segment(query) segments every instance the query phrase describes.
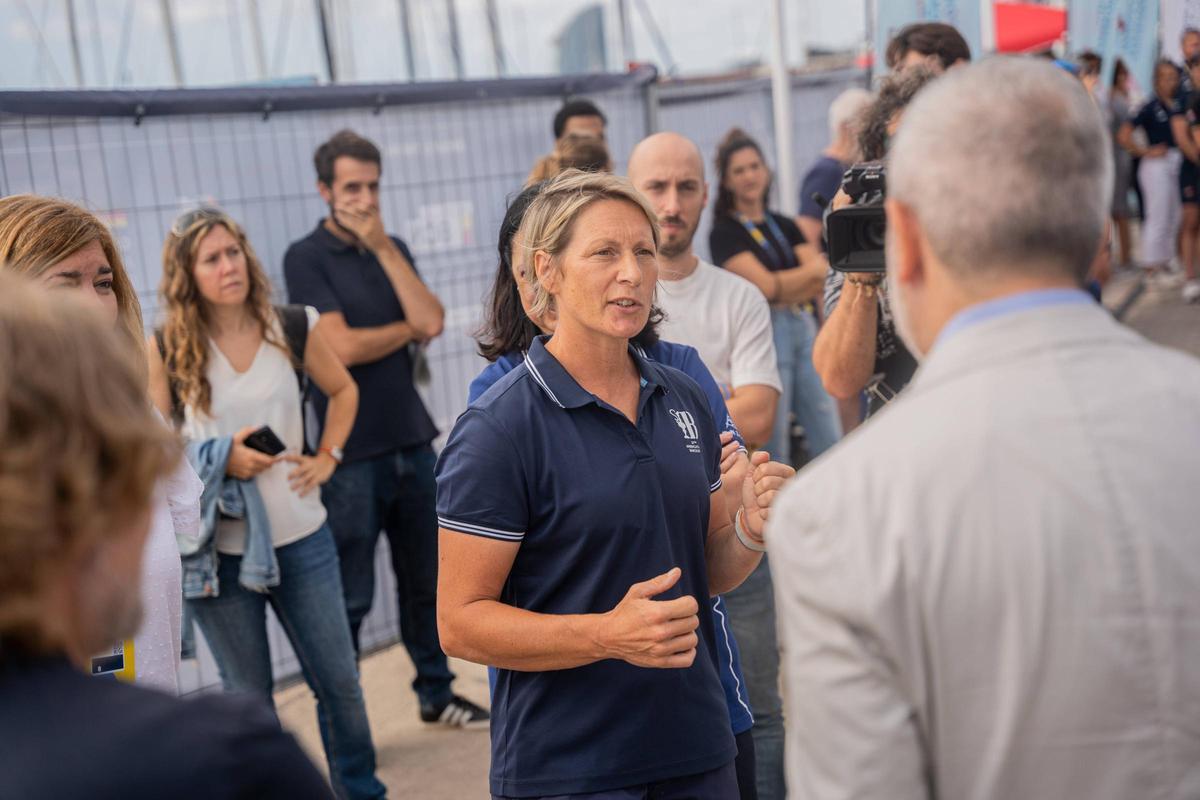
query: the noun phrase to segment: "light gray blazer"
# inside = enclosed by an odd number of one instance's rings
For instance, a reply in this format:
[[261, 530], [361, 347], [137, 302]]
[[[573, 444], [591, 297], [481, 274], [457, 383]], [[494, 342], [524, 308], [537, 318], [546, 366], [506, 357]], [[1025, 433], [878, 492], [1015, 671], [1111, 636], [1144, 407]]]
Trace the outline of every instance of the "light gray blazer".
[[1077, 305], [1028, 310], [979, 323], [938, 344], [901, 398], [798, 476], [773, 507], [768, 533], [784, 655], [790, 798], [944, 798], [950, 800], [1089, 800], [1200, 797], [1200, 361], [1145, 341], [1095, 306]]

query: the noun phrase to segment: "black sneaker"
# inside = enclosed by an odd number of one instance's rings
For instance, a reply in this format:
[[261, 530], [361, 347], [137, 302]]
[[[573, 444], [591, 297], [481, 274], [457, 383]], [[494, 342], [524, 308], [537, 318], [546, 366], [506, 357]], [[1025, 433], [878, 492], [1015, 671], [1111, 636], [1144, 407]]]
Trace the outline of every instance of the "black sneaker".
[[478, 729], [487, 728], [490, 723], [490, 716], [487, 710], [458, 695], [453, 695], [450, 701], [441, 707], [422, 705], [420, 709], [420, 717], [424, 723], [440, 723], [453, 727], [457, 727], [465, 729]]

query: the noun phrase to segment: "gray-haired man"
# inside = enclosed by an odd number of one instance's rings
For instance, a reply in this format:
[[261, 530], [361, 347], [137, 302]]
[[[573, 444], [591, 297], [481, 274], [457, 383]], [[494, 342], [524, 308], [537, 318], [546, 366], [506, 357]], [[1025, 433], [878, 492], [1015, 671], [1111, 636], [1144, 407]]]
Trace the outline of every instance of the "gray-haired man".
[[993, 58], [942, 77], [917, 97], [902, 122], [890, 154], [887, 266], [899, 333], [922, 363], [910, 387], [885, 413], [793, 481], [773, 509], [769, 533], [785, 658], [789, 789], [796, 798], [1065, 798], [1200, 797], [1200, 554], [1195, 535], [1200, 506], [1194, 478], [1200, 471], [1200, 361], [1156, 346], [1121, 326], [1079, 288], [1101, 243], [1112, 187], [1111, 145], [1097, 108], [1078, 81], [1039, 59]]

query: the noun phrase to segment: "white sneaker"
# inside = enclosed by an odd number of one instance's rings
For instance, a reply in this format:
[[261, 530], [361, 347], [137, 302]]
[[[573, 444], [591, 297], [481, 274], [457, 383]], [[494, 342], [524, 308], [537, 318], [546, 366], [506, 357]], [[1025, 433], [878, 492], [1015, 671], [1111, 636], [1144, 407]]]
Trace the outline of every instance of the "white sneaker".
[[1184, 283], [1184, 277], [1182, 274], [1159, 269], [1149, 276], [1149, 282], [1152, 287], [1159, 290], [1171, 290], [1179, 288]]
[[1182, 295], [1184, 302], [1193, 303], [1200, 301], [1200, 279], [1191, 279], [1183, 286]]

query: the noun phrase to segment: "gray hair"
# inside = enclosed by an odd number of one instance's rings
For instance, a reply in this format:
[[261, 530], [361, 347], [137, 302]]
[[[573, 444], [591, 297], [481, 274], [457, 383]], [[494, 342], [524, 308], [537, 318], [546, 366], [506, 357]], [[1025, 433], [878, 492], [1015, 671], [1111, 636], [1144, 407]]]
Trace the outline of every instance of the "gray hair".
[[860, 87], [852, 87], [839, 94], [833, 101], [829, 107], [828, 118], [829, 131], [831, 140], [837, 140], [844, 126], [853, 124], [862, 111], [872, 100], [872, 93]]
[[912, 208], [936, 257], [958, 275], [991, 278], [1016, 270], [1028, 274], [1065, 273], [1082, 281], [1097, 251], [1110, 204], [1113, 179], [1111, 147], [1100, 111], [1079, 82], [1049, 62], [1029, 57], [995, 57], [950, 71], [920, 93], [906, 111], [890, 153], [888, 195]]

